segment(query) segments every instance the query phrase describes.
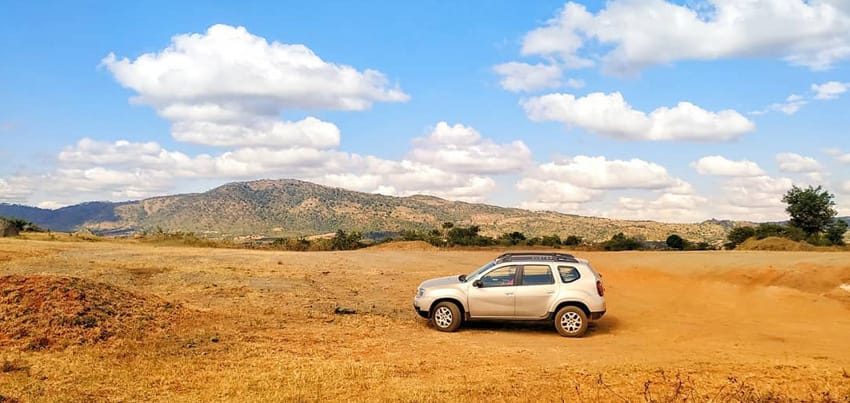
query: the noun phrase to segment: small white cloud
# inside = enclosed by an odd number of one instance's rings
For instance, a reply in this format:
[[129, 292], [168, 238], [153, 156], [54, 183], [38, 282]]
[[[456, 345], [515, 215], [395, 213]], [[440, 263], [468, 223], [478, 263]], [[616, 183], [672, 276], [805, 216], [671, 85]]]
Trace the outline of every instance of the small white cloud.
[[696, 170], [699, 174], [706, 175], [728, 176], [735, 177], [751, 177], [764, 175], [766, 173], [754, 162], [746, 160], [734, 161], [718, 155], [702, 157], [698, 160], [691, 163], [690, 166]]
[[848, 87], [850, 87], [850, 83], [843, 83], [835, 81], [831, 81], [823, 84], [812, 84], [811, 88], [816, 94], [813, 98], [820, 100], [829, 100], [837, 98], [841, 94], [847, 91]]
[[732, 178], [722, 185], [723, 193], [728, 203], [733, 207], [748, 208], [761, 208], [770, 210], [777, 214], [783, 211], [784, 205], [781, 200], [783, 195], [792, 187], [793, 181], [788, 178], [774, 178], [767, 176], [755, 176], [751, 177], [740, 177]]
[[787, 115], [792, 115], [799, 111], [802, 106], [806, 105], [809, 102], [801, 96], [793, 94], [786, 98], [785, 102], [781, 103], [777, 103], [773, 104], [768, 107], [769, 110], [778, 111], [783, 113]]
[[823, 169], [822, 165], [816, 160], [814, 158], [802, 156], [795, 153], [779, 153], [775, 157], [780, 170], [783, 172], [794, 173], [817, 173], [822, 171]]
[[18, 176], [5, 178], [0, 178], [0, 202], [13, 202], [11, 203], [21, 202], [27, 199], [33, 192], [33, 185], [27, 178]]
[[607, 94], [597, 92], [578, 98], [570, 94], [550, 94], [521, 101], [529, 118], [534, 121], [557, 121], [576, 126], [592, 132], [624, 140], [653, 140], [728, 141], [739, 137], [745, 133], [754, 130], [755, 124], [734, 110], [724, 110], [717, 112], [708, 111], [688, 102], [681, 102], [673, 108], [660, 107], [648, 114], [634, 109], [627, 103], [619, 92]]
[[501, 76], [500, 84], [503, 89], [514, 92], [531, 92], [546, 89], [556, 88], [562, 86], [561, 81], [562, 69], [556, 65], [538, 63], [533, 65], [519, 62], [510, 62], [497, 65], [493, 68], [495, 73]]
[[415, 148], [410, 151], [407, 157], [411, 160], [421, 162], [453, 172], [474, 173], [480, 174], [487, 173], [493, 174], [514, 172], [522, 169], [531, 163], [532, 156], [529, 148], [521, 141], [515, 141], [508, 144], [497, 144], [485, 139], [473, 128], [459, 124], [451, 125], [445, 122], [439, 122], [428, 136], [414, 139]]
[[850, 180], [846, 181], [845, 181], [840, 185], [840, 189], [843, 194], [850, 195]]

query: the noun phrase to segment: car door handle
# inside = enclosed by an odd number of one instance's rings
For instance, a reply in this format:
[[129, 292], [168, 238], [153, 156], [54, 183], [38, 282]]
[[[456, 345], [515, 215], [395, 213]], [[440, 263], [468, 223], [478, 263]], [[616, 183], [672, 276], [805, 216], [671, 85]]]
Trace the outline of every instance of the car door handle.
[[551, 295], [555, 293], [555, 291], [548, 291], [547, 294]]
[[507, 296], [511, 296], [515, 294], [512, 292], [508, 292], [504, 294]]

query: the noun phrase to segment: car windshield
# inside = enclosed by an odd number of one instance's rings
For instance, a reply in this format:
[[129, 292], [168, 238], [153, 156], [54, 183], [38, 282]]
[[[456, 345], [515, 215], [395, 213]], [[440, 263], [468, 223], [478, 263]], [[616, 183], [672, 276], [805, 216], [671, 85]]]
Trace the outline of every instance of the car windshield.
[[481, 274], [483, 272], [490, 268], [492, 268], [497, 263], [494, 261], [492, 261], [474, 271], [465, 277], [466, 279], [470, 279]]

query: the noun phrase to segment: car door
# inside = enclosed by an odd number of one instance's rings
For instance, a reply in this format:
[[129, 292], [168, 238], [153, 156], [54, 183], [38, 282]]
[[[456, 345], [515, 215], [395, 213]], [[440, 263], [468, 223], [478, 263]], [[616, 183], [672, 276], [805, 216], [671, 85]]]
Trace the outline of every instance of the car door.
[[[494, 268], [483, 275], [469, 288], [468, 299], [468, 304], [470, 311], [470, 316], [479, 318], [514, 317], [515, 301], [517, 266], [511, 265]], [[474, 284], [479, 284], [478, 288]]]
[[539, 264], [537, 265], [525, 265], [521, 268], [519, 276], [520, 280], [515, 292], [515, 314], [517, 318], [541, 318], [547, 315], [549, 309], [557, 296], [558, 288], [550, 266], [546, 264]]

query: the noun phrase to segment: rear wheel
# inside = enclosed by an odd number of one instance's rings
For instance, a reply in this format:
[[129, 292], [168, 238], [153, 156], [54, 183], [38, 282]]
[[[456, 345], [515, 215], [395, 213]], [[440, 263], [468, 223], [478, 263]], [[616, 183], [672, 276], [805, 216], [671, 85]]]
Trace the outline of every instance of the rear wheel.
[[460, 310], [457, 305], [451, 302], [444, 301], [437, 304], [433, 309], [431, 316], [431, 323], [435, 326], [437, 330], [447, 332], [453, 332], [457, 330], [461, 324], [462, 320]]
[[588, 319], [586, 314], [581, 308], [574, 306], [565, 306], [558, 311], [555, 316], [554, 324], [559, 334], [565, 337], [580, 337], [584, 335], [588, 326]]

